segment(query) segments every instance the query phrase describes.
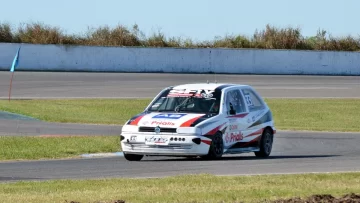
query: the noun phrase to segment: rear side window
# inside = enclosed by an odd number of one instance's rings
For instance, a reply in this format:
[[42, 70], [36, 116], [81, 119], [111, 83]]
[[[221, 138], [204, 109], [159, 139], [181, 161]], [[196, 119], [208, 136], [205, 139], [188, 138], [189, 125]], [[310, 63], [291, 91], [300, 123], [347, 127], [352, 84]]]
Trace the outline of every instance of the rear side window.
[[263, 109], [265, 107], [263, 101], [262, 103], [262, 99], [257, 96], [254, 92], [254, 91], [248, 88], [244, 88], [246, 89], [242, 89], [242, 93], [243, 92], [246, 105], [249, 107], [249, 111], [255, 111]]

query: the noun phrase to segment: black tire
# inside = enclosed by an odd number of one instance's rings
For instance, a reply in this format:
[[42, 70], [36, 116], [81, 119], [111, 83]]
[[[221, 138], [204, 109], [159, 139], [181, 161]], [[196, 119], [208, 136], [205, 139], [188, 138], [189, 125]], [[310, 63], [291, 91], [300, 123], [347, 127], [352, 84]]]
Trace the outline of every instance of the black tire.
[[212, 137], [212, 141], [210, 145], [208, 154], [202, 158], [214, 160], [215, 159], [219, 159], [221, 158], [223, 154], [224, 146], [223, 140], [222, 133], [218, 132]]
[[124, 156], [126, 160], [131, 161], [140, 161], [144, 156], [145, 155], [130, 154], [124, 153]]
[[263, 133], [261, 138], [259, 148], [260, 146], [260, 151], [256, 152], [254, 152], [257, 157], [266, 157], [270, 156], [272, 150], [273, 140], [273, 133], [270, 129], [266, 128]]

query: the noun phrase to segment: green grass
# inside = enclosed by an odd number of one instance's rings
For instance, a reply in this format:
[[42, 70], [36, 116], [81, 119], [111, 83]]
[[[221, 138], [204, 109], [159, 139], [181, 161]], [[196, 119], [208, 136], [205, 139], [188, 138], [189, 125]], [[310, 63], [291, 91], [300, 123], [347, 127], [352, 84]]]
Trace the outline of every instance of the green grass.
[[120, 150], [119, 140], [119, 136], [76, 136], [54, 137], [31, 137], [23, 136], [19, 137], [15, 136], [2, 136], [0, 139], [0, 160], [18, 160], [41, 159], [50, 159], [65, 158], [76, 157], [82, 154], [87, 153], [110, 152], [116, 152]]
[[[0, 100], [0, 110], [23, 114], [47, 121], [56, 122], [83, 123], [110, 124], [115, 124], [122, 125], [132, 116], [142, 111], [147, 105], [150, 99], [81, 99], [79, 100], [13, 100], [9, 102], [5, 100]], [[360, 99], [265, 99], [272, 110], [276, 126], [279, 130], [303, 130], [326, 131], [337, 131], [360, 132]]]
[[337, 131], [360, 132], [360, 99], [265, 99], [273, 112], [276, 126], [280, 129], [285, 130], [299, 130], [322, 131]]
[[331, 194], [334, 196], [341, 196], [346, 193], [358, 193], [360, 190], [360, 173], [340, 173], [336, 174], [278, 175], [223, 177], [204, 174], [179, 176], [155, 179], [129, 179], [125, 178], [117, 179], [85, 180], [62, 180], [38, 182], [27, 182], [5, 183], [0, 183], [0, 199], [4, 202], [68, 202], [73, 201], [82, 202], [114, 202], [114, 200], [123, 200], [134, 203], [137, 202], [258, 202], [266, 200], [273, 200], [281, 198], [288, 198], [296, 196], [305, 197], [315, 194]]
[[124, 124], [127, 119], [143, 110], [149, 101], [148, 99], [136, 100], [125, 99], [121, 100], [111, 99], [91, 99], [69, 100], [66, 99], [62, 100], [12, 100], [9, 102], [5, 100], [0, 100], [0, 110], [7, 111], [30, 116], [36, 118], [46, 121], [54, 122], [77, 123], [113, 124]]

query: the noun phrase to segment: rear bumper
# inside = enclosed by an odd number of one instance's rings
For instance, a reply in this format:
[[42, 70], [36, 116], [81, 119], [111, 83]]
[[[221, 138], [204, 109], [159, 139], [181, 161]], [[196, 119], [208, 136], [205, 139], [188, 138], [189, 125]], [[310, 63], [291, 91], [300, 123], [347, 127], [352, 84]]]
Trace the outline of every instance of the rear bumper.
[[[121, 143], [122, 151], [125, 153], [135, 154], [150, 155], [178, 156], [183, 156], [206, 155], [208, 152], [210, 143], [209, 139], [201, 136], [172, 134], [166, 134], [158, 136], [151, 134], [125, 134], [125, 133], [121, 135], [122, 137]], [[156, 137], [161, 137], [167, 140], [163, 143], [156, 143], [152, 142]], [[200, 141], [204, 139], [206, 141]]]

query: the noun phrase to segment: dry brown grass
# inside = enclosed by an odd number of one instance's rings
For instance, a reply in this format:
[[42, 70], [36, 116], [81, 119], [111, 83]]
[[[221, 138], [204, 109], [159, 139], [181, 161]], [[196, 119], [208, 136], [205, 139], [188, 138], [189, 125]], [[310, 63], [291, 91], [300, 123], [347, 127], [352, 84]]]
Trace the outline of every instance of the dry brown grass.
[[80, 45], [103, 46], [117, 46], [140, 47], [167, 47], [190, 48], [202, 48], [206, 47], [215, 48], [247, 48], [270, 49], [286, 49], [309, 50], [324, 50], [347, 51], [360, 51], [360, 38], [356, 38], [351, 36], [333, 37], [324, 30], [318, 30], [316, 36], [304, 37], [301, 33], [301, 29], [292, 27], [280, 28], [268, 25], [264, 29], [255, 31], [252, 37], [247, 37], [241, 34], [235, 35], [227, 35], [223, 37], [216, 37], [211, 41], [205, 41], [195, 42], [188, 38], [184, 39], [179, 37], [166, 37], [160, 30], [146, 37], [136, 24], [129, 28], [120, 24], [112, 28], [106, 25], [95, 28], [88, 28], [86, 34], [82, 35], [71, 35], [67, 34], [60, 28], [36, 22], [32, 23], [22, 24], [18, 27], [14, 28], [8, 23], [0, 23], [0, 42], [26, 43], [41, 44], [59, 44]]

